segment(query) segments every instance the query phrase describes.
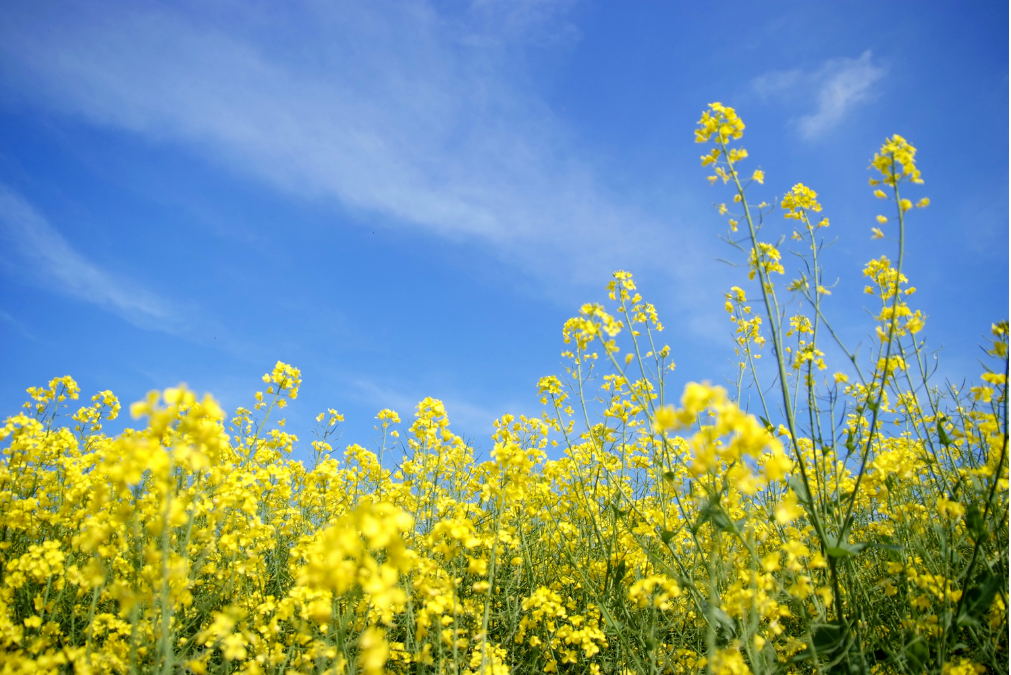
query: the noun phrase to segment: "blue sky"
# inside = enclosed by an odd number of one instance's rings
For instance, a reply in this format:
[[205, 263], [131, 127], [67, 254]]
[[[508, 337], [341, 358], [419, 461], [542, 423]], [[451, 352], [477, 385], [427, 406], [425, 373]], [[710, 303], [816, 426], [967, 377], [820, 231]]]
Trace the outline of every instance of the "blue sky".
[[[24, 388], [70, 373], [88, 394], [110, 388], [126, 403], [178, 382], [215, 394], [226, 406], [249, 405], [261, 375], [280, 359], [303, 369], [303, 393], [288, 415], [288, 429], [309, 441], [312, 416], [330, 406], [348, 415], [344, 442], [368, 442], [377, 410], [391, 406], [405, 418], [425, 395], [444, 399], [454, 430], [486, 448], [492, 419], [504, 413], [536, 413], [538, 377], [561, 372], [561, 325], [585, 301], [602, 301], [611, 270], [628, 268], [660, 311], [678, 368], [675, 382], [726, 377], [732, 353], [721, 295], [744, 274], [716, 260], [729, 254], [717, 237], [727, 227], [711, 206], [730, 195], [706, 184], [691, 130], [711, 100], [736, 106], [745, 120], [750, 162], [766, 170], [765, 200], [802, 181], [818, 191], [837, 240], [827, 257], [830, 279], [839, 278], [830, 309], [852, 344], [869, 341], [860, 269], [871, 256], [894, 255], [894, 244], [869, 239], [880, 206], [867, 186], [869, 160], [886, 135], [900, 133], [916, 146], [932, 207], [913, 214], [907, 267], [945, 376], [976, 376], [981, 335], [1008, 313], [1008, 10], [1005, 2], [696, 3], [553, 1], [239, 3], [240, 2], [6, 3], [0, 38], [0, 404], [11, 415], [24, 399]], [[788, 229], [777, 215], [771, 231]]]

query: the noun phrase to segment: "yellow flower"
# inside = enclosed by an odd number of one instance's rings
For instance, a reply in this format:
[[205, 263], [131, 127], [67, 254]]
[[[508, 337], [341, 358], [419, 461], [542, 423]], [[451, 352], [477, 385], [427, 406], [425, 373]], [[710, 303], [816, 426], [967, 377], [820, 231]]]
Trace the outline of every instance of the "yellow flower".
[[888, 218], [882, 215], [878, 215], [876, 218], [877, 222], [883, 224], [888, 222]]
[[880, 229], [875, 227], [876, 228], [872, 228], [872, 239], [879, 239], [884, 237], [884, 234]]
[[942, 670], [942, 675], [983, 675], [987, 670], [986, 666], [974, 662], [969, 659], [963, 657], [959, 657], [944, 664]]
[[757, 493], [763, 486], [763, 481], [759, 478], [753, 475], [745, 463], [738, 463], [728, 472], [727, 476], [731, 483], [742, 493], [749, 496]]
[[925, 324], [924, 319], [919, 309], [914, 314], [907, 319], [904, 328], [911, 334], [915, 334], [921, 331]]
[[784, 497], [781, 503], [775, 507], [774, 515], [776, 522], [782, 525], [786, 525], [805, 513], [803, 507], [799, 505], [797, 497], [793, 490], [789, 490]]
[[246, 641], [242, 635], [233, 633], [224, 638], [221, 642], [222, 652], [226, 660], [244, 660], [247, 658]]
[[654, 424], [654, 431], [659, 432], [678, 427], [678, 416], [674, 406], [668, 405], [661, 408], [657, 409]]
[[984, 403], [990, 403], [994, 394], [994, 390], [992, 387], [984, 386], [976, 386], [970, 387], [970, 391], [973, 395], [974, 401], [981, 401]]
[[709, 104], [709, 110], [704, 112], [698, 123], [699, 128], [695, 130], [696, 142], [705, 142], [715, 135], [719, 143], [725, 143], [732, 139], [738, 139], [742, 137], [745, 126], [743, 122], [737, 115], [734, 109], [718, 103]]
[[768, 456], [764, 464], [765, 473], [770, 481], [776, 481], [780, 480], [793, 469], [794, 464], [792, 460], [786, 455], [781, 446], [776, 446]]
[[801, 220], [805, 218], [808, 211], [819, 212], [822, 208], [816, 199], [817, 193], [802, 184], [798, 183], [784, 197], [781, 203], [781, 207], [785, 210], [784, 218]]
[[780, 554], [777, 550], [768, 554], [762, 558], [762, 567], [765, 572], [774, 572], [781, 569], [780, 560]]
[[385, 665], [389, 657], [389, 647], [385, 639], [385, 632], [381, 629], [374, 626], [365, 629], [359, 639], [359, 650], [358, 663], [367, 675], [379, 675], [384, 672]]
[[[896, 134], [889, 138], [874, 157], [871, 165], [881, 173], [882, 179], [878, 181], [893, 187], [903, 180], [909, 180], [914, 183], [923, 183], [920, 172], [916, 167], [914, 158], [916, 151], [914, 147], [908, 144], [904, 138]], [[872, 178], [872, 185], [876, 184]]]
[[964, 506], [957, 502], [950, 500], [943, 496], [939, 496], [936, 501], [936, 507], [937, 513], [943, 517], [954, 519], [959, 519], [965, 515], [966, 510]]
[[715, 675], [751, 675], [751, 671], [744, 659], [739, 649], [735, 645], [727, 648], [720, 650], [714, 655], [712, 666], [712, 673]]
[[749, 272], [749, 279], [754, 279], [756, 272], [761, 269], [768, 274], [776, 272], [783, 275], [786, 271], [780, 261], [781, 255], [778, 249], [774, 245], [764, 242], [758, 242], [757, 247], [752, 249], [749, 255], [749, 262], [751, 269]]

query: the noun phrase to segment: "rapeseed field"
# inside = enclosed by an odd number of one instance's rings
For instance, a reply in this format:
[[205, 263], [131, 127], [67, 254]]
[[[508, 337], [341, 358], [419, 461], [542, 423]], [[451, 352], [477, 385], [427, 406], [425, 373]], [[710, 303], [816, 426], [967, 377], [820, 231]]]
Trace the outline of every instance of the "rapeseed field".
[[[499, 418], [489, 461], [477, 462], [474, 449], [452, 432], [442, 402], [426, 398], [407, 420], [391, 409], [377, 413], [378, 445], [332, 447], [343, 416], [333, 409], [319, 414], [309, 462], [289, 459], [298, 438], [284, 429], [283, 408], [299, 394], [301, 372], [281, 362], [267, 374], [251, 408], [227, 413], [212, 399], [178, 387], [153, 393], [128, 408], [137, 426], [111, 438], [102, 427], [122, 412], [113, 392], [100, 392], [80, 407], [78, 385], [68, 376], [28, 390], [30, 400], [0, 428], [0, 669], [4, 673], [319, 673], [495, 675], [531, 673], [638, 675], [809, 673], [999, 673], [1008, 669], [1008, 323], [994, 323], [983, 366], [964, 387], [932, 378], [933, 356], [923, 338], [928, 325], [902, 268], [909, 223], [928, 202], [912, 144], [896, 134], [872, 155], [870, 188], [883, 206], [872, 231], [886, 253], [863, 268], [875, 343], [858, 351], [844, 343], [832, 322], [821, 255], [829, 225], [814, 190], [798, 183], [772, 204], [756, 201], [767, 176], [745, 168], [744, 123], [732, 108], [712, 103], [695, 130], [712, 187], [728, 196], [718, 210], [729, 227], [725, 237], [749, 272], [725, 294], [737, 370], [732, 387], [693, 383], [674, 393], [665, 384], [674, 366], [659, 318], [626, 271], [615, 272], [603, 304], [586, 304], [562, 328], [567, 371], [539, 380], [542, 416]], [[798, 277], [786, 276], [787, 251], [800, 255]], [[831, 367], [825, 352], [842, 355]]]

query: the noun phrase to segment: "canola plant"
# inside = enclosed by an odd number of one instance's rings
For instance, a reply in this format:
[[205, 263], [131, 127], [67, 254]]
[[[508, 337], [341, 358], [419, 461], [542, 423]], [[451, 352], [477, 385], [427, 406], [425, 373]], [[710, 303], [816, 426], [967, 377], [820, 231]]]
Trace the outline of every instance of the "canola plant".
[[[498, 419], [489, 461], [476, 462], [473, 448], [452, 432], [442, 403], [424, 399], [409, 425], [390, 409], [377, 414], [378, 446], [331, 447], [342, 418], [334, 409], [319, 415], [309, 462], [289, 459], [297, 440], [277, 418], [301, 386], [299, 369], [278, 362], [251, 407], [227, 416], [215, 401], [181, 388], [155, 392], [129, 408], [139, 427], [110, 438], [102, 426], [121, 412], [114, 394], [103, 391], [73, 411], [80, 390], [69, 376], [29, 390], [30, 401], [0, 429], [0, 667], [2, 673], [320, 673], [494, 675], [533, 673], [636, 675], [811, 673], [937, 673], [943, 675], [1008, 672], [1008, 323], [995, 323], [979, 385], [962, 389], [932, 377], [922, 315], [903, 270], [907, 220], [930, 200], [908, 197], [923, 183], [911, 144], [895, 135], [873, 156], [871, 187], [888, 208], [871, 232], [894, 249], [863, 269], [874, 312], [875, 345], [858, 352], [845, 345], [830, 320], [821, 257], [827, 220], [812, 188], [797, 184], [773, 205], [750, 199], [765, 184], [762, 170], [742, 174], [744, 124], [732, 108], [712, 103], [695, 130], [712, 183], [730, 192], [727, 241], [738, 250], [750, 277], [725, 295], [738, 367], [731, 387], [688, 383], [677, 402], [664, 384], [673, 367], [655, 308], [641, 297], [630, 274], [618, 271], [608, 286], [609, 305], [587, 304], [563, 326], [567, 372], [539, 381], [543, 415]], [[761, 239], [779, 207], [802, 263], [797, 278], [786, 281], [782, 247]], [[826, 344], [844, 361], [829, 375]]]

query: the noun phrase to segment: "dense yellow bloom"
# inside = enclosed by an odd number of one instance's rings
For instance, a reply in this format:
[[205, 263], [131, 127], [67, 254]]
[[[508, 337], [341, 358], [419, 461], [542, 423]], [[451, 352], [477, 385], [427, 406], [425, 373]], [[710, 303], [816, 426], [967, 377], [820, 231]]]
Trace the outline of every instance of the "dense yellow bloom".
[[907, 179], [914, 183], [923, 183], [921, 175], [915, 164], [916, 149], [907, 143], [904, 138], [896, 134], [886, 140], [872, 160], [872, 166], [878, 170], [882, 176], [881, 182], [894, 187], [899, 181]]
[[756, 273], [759, 269], [767, 275], [773, 273], [785, 274], [785, 270], [781, 262], [781, 255], [778, 249], [774, 245], [763, 242], [759, 242], [756, 248], [752, 249], [749, 258], [749, 264], [751, 268], [749, 275], [749, 279], [754, 279]]
[[632, 583], [627, 595], [640, 609], [651, 605], [659, 610], [667, 610], [671, 608], [671, 600], [681, 596], [681, 591], [676, 581], [664, 575], [652, 575]]
[[[809, 214], [820, 209], [815, 192], [799, 183], [780, 202], [801, 241], [812, 245], [785, 294], [772, 277], [786, 270], [779, 247], [754, 240], [756, 208], [743, 195], [766, 177], [759, 169], [742, 185], [735, 166], [748, 152], [729, 145], [745, 128], [734, 110], [714, 103], [700, 120], [697, 138], [717, 145], [701, 159], [731, 187], [748, 235], [736, 241], [756, 287], [732, 286], [723, 298], [735, 360], [725, 386], [689, 381], [675, 406], [670, 347], [654, 341], [664, 327], [627, 270], [615, 271], [606, 287], [608, 305], [587, 302], [563, 327], [565, 371], [536, 381], [542, 410], [497, 418], [487, 444], [473, 443], [453, 433], [444, 403], [425, 397], [408, 420], [389, 408], [375, 415], [375, 444], [337, 447], [343, 415], [332, 407], [318, 414], [310, 452], [271, 415], [298, 396], [302, 373], [281, 361], [261, 379], [268, 386], [228, 419], [215, 399], [180, 386], [150, 393], [129, 407], [138, 425], [110, 437], [103, 428], [121, 412], [113, 392], [101, 391], [67, 411], [81, 390], [69, 376], [30, 389], [23, 410], [0, 424], [0, 673], [321, 673], [493, 675], [542, 672], [570, 675], [924, 671], [952, 675], [1003, 672], [1007, 651], [1007, 321], [993, 324], [984, 356], [992, 357], [978, 381], [941, 390], [932, 377], [923, 313], [907, 305], [915, 290], [887, 256], [869, 261], [864, 270], [878, 342], [849, 352], [829, 318], [818, 244]], [[876, 155], [874, 186], [919, 180], [912, 147], [896, 135]], [[894, 191], [901, 224], [913, 204]], [[846, 372], [822, 373], [841, 354]]]
[[709, 104], [709, 110], [704, 112], [698, 123], [699, 128], [695, 130], [696, 142], [707, 142], [715, 135], [718, 143], [725, 143], [732, 139], [739, 139], [743, 135], [744, 123], [737, 115], [734, 109], [718, 103]]
[[823, 209], [816, 199], [817, 193], [802, 184], [798, 183], [784, 197], [781, 204], [781, 208], [785, 210], [784, 216], [789, 219], [794, 219], [801, 220], [807, 217], [807, 212], [819, 212]]
[[942, 675], [981, 675], [986, 672], [987, 668], [981, 664], [975, 663], [968, 659], [964, 658], [957, 658], [952, 661], [945, 663], [942, 671]]
[[712, 672], [716, 675], [748, 675], [752, 672], [744, 660], [743, 656], [738, 648], [734, 647], [730, 647], [719, 651], [714, 657], [712, 661]]

